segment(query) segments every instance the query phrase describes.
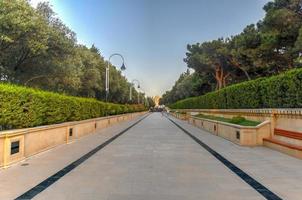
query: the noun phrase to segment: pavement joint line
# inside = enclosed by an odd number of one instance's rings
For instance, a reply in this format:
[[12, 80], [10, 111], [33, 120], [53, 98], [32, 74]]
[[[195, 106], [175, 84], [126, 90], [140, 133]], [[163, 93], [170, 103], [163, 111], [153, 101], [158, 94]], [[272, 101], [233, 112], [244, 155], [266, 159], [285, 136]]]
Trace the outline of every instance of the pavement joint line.
[[228, 160], [209, 146], [203, 142], [180, 125], [169, 117], [167, 115], [166, 118], [170, 121], [201, 146], [211, 154], [218, 160], [249, 185], [259, 193], [265, 198], [268, 200], [283, 200], [280, 197], [271, 191], [266, 187], [256, 180], [249, 175], [234, 164]]
[[46, 189], [54, 183], [70, 172], [88, 159], [96, 153], [112, 142], [120, 136], [122, 135], [149, 116], [151, 114], [148, 114], [143, 117], [114, 136], [104, 142], [90, 151], [73, 162], [49, 177], [44, 180], [15, 199], [16, 200], [29, 200], [33, 198], [40, 193]]

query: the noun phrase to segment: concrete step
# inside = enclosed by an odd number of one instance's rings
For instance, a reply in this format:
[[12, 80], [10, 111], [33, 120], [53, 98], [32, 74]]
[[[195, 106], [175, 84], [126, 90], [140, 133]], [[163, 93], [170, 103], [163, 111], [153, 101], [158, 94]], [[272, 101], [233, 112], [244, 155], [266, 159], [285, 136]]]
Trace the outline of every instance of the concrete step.
[[271, 148], [278, 151], [295, 157], [298, 158], [302, 159], [302, 146], [300, 145], [296, 145], [286, 142], [273, 138], [266, 138], [262, 140], [264, 141], [263, 142], [264, 146]]

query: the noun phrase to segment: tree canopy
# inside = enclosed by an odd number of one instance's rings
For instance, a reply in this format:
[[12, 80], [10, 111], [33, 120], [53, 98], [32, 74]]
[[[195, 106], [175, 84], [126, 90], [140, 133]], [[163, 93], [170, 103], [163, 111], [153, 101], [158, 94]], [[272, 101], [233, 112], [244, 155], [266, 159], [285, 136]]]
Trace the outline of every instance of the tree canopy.
[[[265, 17], [256, 24], [249, 24], [240, 34], [226, 38], [221, 38], [211, 41], [187, 45], [187, 52], [184, 61], [189, 69], [194, 69], [195, 72], [189, 77], [198, 76], [202, 84], [206, 81], [212, 90], [218, 90], [228, 85], [260, 77], [274, 75], [293, 68], [301, 67], [302, 61], [302, 4], [301, 0], [274, 0], [266, 4], [263, 9], [266, 11]], [[166, 92], [163, 96], [161, 102], [168, 104], [187, 97], [200, 95], [204, 94], [205, 90], [194, 90], [193, 85], [197, 82], [192, 80], [190, 84], [185, 82], [188, 81], [183, 78], [184, 74], [181, 74], [179, 79], [175, 84], [171, 90]], [[186, 84], [185, 88], [179, 87]]]
[[[0, 82], [6, 82], [58, 92], [76, 96], [93, 97], [101, 100], [105, 100], [105, 68], [108, 63], [102, 56], [100, 50], [94, 45], [88, 47], [77, 43], [76, 34], [59, 19], [48, 3], [39, 3], [37, 8], [32, 8], [27, 0], [0, 0]], [[110, 90], [109, 101], [120, 103], [135, 103], [129, 101], [129, 92], [131, 84], [127, 80], [114, 66], [110, 64]], [[138, 92], [134, 89], [133, 94], [134, 99], [137, 99]], [[140, 93], [141, 98], [144, 98], [144, 94]]]

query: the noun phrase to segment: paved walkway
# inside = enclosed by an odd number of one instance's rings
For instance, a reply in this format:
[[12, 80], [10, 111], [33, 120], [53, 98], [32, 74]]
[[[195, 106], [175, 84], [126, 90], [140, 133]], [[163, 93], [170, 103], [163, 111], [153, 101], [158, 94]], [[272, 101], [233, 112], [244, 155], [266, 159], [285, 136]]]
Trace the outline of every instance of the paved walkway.
[[[136, 200], [191, 200], [210, 199], [225, 200], [250, 200], [265, 199], [260, 194], [193, 140], [180, 129], [159, 113], [153, 113], [112, 142], [89, 158], [83, 163], [38, 194], [34, 199], [52, 199], [61, 200], [65, 199]], [[284, 199], [302, 200], [302, 161], [263, 147], [251, 148], [241, 147], [205, 132], [179, 120], [173, 119], [187, 130], [240, 168], [280, 197]], [[64, 145], [31, 158], [24, 162], [30, 165], [24, 166], [20, 163], [8, 169], [0, 171], [0, 200], [14, 199], [88, 152], [126, 128], [134, 122], [128, 122], [106, 129], [99, 133], [85, 137], [69, 145]]]

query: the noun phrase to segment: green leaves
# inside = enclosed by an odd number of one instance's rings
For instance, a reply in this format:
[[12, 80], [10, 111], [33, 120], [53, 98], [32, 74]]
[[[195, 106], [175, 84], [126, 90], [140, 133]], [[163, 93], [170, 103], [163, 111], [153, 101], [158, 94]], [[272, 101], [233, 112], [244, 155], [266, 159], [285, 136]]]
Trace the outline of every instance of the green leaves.
[[208, 76], [199, 76], [199, 74], [195, 73], [191, 74], [188, 72], [181, 74], [180, 78], [177, 80], [171, 91], [167, 92], [162, 96], [161, 100], [161, 104], [169, 104], [177, 101], [181, 99], [187, 98], [193, 96], [199, 96], [200, 94], [204, 94], [211, 91], [211, 83], [209, 83], [210, 77]]
[[[30, 6], [27, 0], [0, 0], [0, 80], [4, 81], [62, 93], [76, 96], [91, 97], [99, 99], [105, 99], [105, 68], [107, 63], [101, 55], [100, 51], [94, 45], [90, 48], [77, 44], [76, 38], [76, 34], [71, 30], [56, 16], [49, 3], [39, 3], [36, 9]], [[129, 103], [129, 90], [130, 84], [113, 65], [110, 68], [110, 90], [109, 101], [119, 103]], [[133, 94], [137, 96], [137, 92], [134, 88]]]
[[[239, 34], [225, 39], [219, 38], [215, 40], [192, 44], [188, 44], [185, 61], [188, 68], [194, 69], [196, 73], [200, 75], [201, 79], [207, 79], [209, 84], [213, 85], [213, 80], [209, 79], [208, 74], [212, 75], [217, 84], [216, 89], [221, 89], [226, 85], [239, 83], [248, 80], [275, 75], [294, 68], [302, 67], [302, 7], [301, 0], [275, 0], [267, 3], [264, 7], [266, 14], [264, 18], [256, 24], [251, 24], [245, 27], [243, 31]], [[251, 108], [277, 106], [275, 105], [292, 106], [301, 105], [296, 96], [300, 92], [289, 91], [298, 84], [293, 81], [279, 80], [274, 83], [273, 79], [268, 83], [271, 87], [259, 87], [258, 80], [252, 83], [237, 85], [233, 87], [228, 87], [226, 95], [224, 89], [220, 90], [216, 95], [221, 95], [218, 99], [209, 100], [205, 100], [204, 107], [217, 107], [224, 108], [230, 106], [233, 108], [242, 108], [247, 107]], [[181, 89], [175, 89], [176, 84], [171, 91], [166, 92], [163, 98], [162, 102], [167, 103], [171, 103], [183, 98], [173, 98], [174, 94], [182, 93]], [[189, 96], [196, 96], [192, 91], [192, 87], [187, 86]], [[276, 98], [271, 98], [265, 93], [269, 93]], [[264, 100], [259, 97], [262, 91]], [[272, 89], [275, 85], [279, 90]], [[199, 95], [203, 94], [201, 91]], [[191, 84], [194, 84], [192, 80]]]
[[[3, 42], [0, 47], [1, 50], [0, 59], [4, 66], [8, 65], [13, 65], [14, 68], [17, 65], [22, 61], [30, 57], [35, 56], [44, 52], [47, 48], [47, 38], [48, 40], [47, 32], [48, 30], [47, 23], [41, 19], [31, 6], [30, 7], [26, 1], [6, 0], [0, 1], [0, 32], [1, 38]], [[15, 56], [19, 54], [22, 56]]]
[[268, 78], [262, 78], [237, 84], [230, 86], [218, 91], [212, 92], [202, 96], [182, 100], [170, 105], [171, 108], [180, 109], [232, 109], [255, 108], [298, 108], [302, 106], [302, 69], [295, 69], [279, 75]]
[[61, 95], [56, 93], [46, 92], [18, 86], [5, 84], [0, 84], [0, 125], [6, 129], [15, 128], [21, 128], [32, 127], [42, 125], [53, 124], [71, 121], [75, 121], [99, 117], [105, 116], [107, 114], [112, 115], [132, 112], [136, 112], [145, 110], [144, 105], [124, 105], [100, 102], [94, 99], [76, 97]]

